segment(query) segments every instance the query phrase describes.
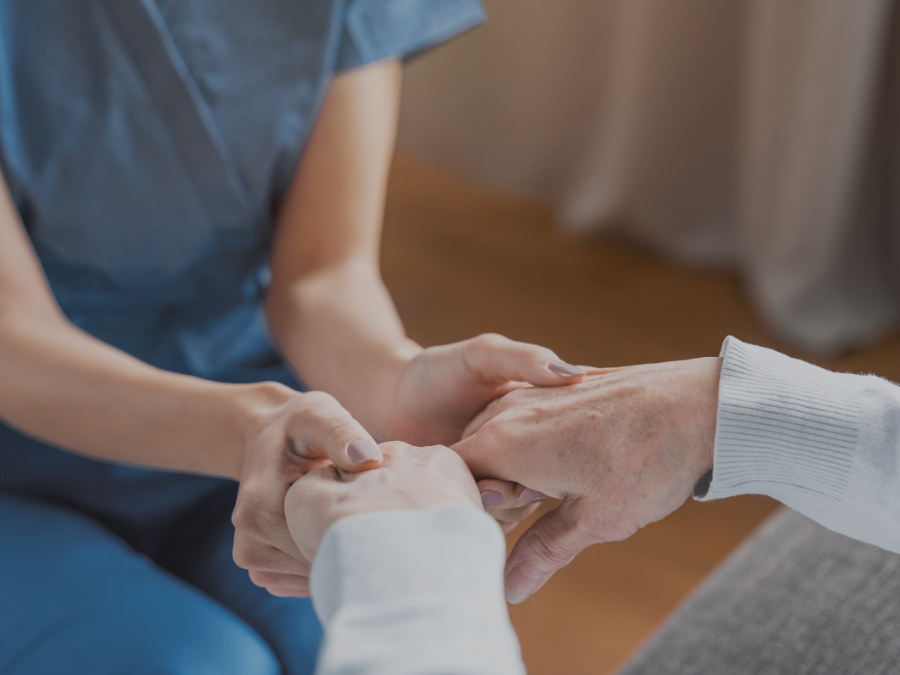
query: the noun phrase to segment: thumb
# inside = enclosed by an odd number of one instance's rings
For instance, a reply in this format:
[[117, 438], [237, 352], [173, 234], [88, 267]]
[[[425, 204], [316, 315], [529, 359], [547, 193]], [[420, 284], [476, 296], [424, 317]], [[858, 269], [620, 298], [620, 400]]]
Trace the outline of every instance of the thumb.
[[577, 501], [566, 500], [558, 507], [539, 518], [518, 540], [506, 563], [505, 586], [507, 601], [512, 604], [519, 604], [536, 591], [559, 569], [565, 566], [584, 548], [592, 543], [586, 536], [586, 530], [578, 524]]
[[500, 384], [511, 381], [524, 382], [538, 386], [555, 386], [578, 383], [583, 380], [585, 370], [562, 361], [552, 350], [537, 345], [514, 341], [497, 334], [484, 334], [465, 342], [463, 355], [469, 370], [481, 378]]
[[331, 396], [322, 392], [310, 392], [304, 395], [304, 405], [302, 411], [293, 418], [291, 435], [297, 452], [302, 458], [311, 459], [326, 457], [337, 467], [349, 472], [357, 472], [376, 468], [382, 464], [383, 456], [377, 444], [368, 432]]

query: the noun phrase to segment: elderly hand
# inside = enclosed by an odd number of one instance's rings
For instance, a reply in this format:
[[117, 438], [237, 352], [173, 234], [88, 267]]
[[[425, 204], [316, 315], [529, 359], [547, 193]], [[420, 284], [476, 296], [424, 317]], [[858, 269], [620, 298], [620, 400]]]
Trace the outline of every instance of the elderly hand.
[[309, 594], [308, 580], [310, 561], [298, 550], [290, 535], [284, 515], [284, 500], [290, 486], [306, 473], [332, 463], [344, 472], [364, 471], [381, 465], [382, 455], [372, 438], [332, 396], [319, 392], [299, 393], [277, 384], [267, 383], [263, 400], [259, 402], [246, 424], [246, 444], [237, 500], [232, 519], [236, 529], [233, 554], [236, 563], [249, 571], [251, 580], [274, 595], [303, 597]]
[[[640, 528], [671, 513], [689, 497], [695, 484], [712, 466], [721, 358], [704, 359], [594, 371], [581, 384], [560, 388], [519, 388], [491, 404], [467, 429], [465, 439], [454, 446], [477, 478], [500, 478], [563, 500], [559, 507], [543, 516], [521, 537], [507, 560], [505, 576], [508, 601], [520, 602], [543, 585], [549, 577], [589, 544], [625, 539]], [[500, 506], [516, 502], [525, 487], [506, 494]]]
[[[460, 440], [464, 430], [488, 403], [527, 383], [544, 387], [553, 387], [581, 382], [585, 371], [561, 361], [553, 351], [539, 346], [515, 341], [493, 334], [486, 334], [462, 342], [426, 349], [407, 364], [399, 379], [392, 415], [386, 431], [386, 440], [399, 440], [418, 446], [449, 445]], [[517, 489], [515, 485], [494, 480], [479, 485], [487, 509], [507, 531], [535, 508], [536, 504], [509, 502], [498, 503], [496, 499]]]
[[396, 441], [380, 445], [385, 461], [379, 470], [358, 473], [349, 473], [335, 466], [326, 466], [308, 473], [296, 481], [284, 497], [284, 508], [290, 533], [301, 555], [307, 560], [313, 560], [323, 537], [330, 526], [339, 519], [359, 513], [383, 510], [421, 509], [454, 504], [469, 505], [481, 509], [481, 501], [472, 475], [460, 457], [450, 449], [442, 446], [419, 448]]

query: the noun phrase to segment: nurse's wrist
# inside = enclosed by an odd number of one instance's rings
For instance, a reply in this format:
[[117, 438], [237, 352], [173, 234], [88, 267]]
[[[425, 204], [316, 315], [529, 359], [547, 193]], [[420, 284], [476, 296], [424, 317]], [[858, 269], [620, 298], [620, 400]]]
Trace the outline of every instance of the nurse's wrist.
[[260, 429], [271, 417], [272, 412], [294, 398], [303, 394], [276, 382], [260, 382], [243, 385], [225, 385], [228, 389], [225, 395], [227, 423], [233, 426], [233, 436], [236, 440], [233, 446], [223, 450], [220, 459], [223, 474], [235, 480], [240, 480], [244, 465], [246, 451], [250, 444], [250, 439], [254, 438]]
[[379, 375], [376, 379], [377, 385], [367, 398], [371, 406], [368, 412], [355, 415], [372, 434], [376, 438], [384, 441], [397, 439], [391, 437], [389, 430], [391, 423], [397, 411], [397, 397], [400, 381], [407, 367], [424, 349], [417, 343], [407, 338], [404, 339], [387, 352], [381, 363]]

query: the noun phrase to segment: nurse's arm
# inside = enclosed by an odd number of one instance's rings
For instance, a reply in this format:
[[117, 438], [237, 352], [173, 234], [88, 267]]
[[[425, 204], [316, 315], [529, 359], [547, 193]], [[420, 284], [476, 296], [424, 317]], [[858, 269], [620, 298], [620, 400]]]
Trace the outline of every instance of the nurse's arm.
[[418, 446], [458, 442], [466, 425], [490, 401], [524, 382], [546, 387], [580, 382], [583, 371], [563, 363], [551, 350], [490, 335], [424, 350], [408, 338], [378, 269], [383, 208], [397, 120], [401, 73], [399, 62], [386, 62], [337, 76], [332, 83], [279, 213], [271, 258], [273, 280], [266, 298], [268, 320], [280, 351], [311, 388], [333, 394], [373, 435], [382, 440], [401, 440]]
[[0, 418], [17, 429], [39, 439], [96, 458], [157, 468], [183, 470], [222, 476], [235, 476], [242, 452], [240, 427], [245, 413], [238, 401], [245, 396], [251, 410], [253, 398], [267, 399], [267, 388], [232, 388], [155, 369], [83, 332], [68, 321], [57, 305], [4, 184], [0, 186]]
[[250, 571], [253, 581], [280, 595], [305, 595], [308, 591], [308, 563], [302, 559], [286, 530], [282, 501], [289, 485], [307, 470], [323, 463], [325, 455], [348, 472], [378, 466], [381, 456], [370, 435], [331, 397], [322, 393], [302, 394], [274, 382], [245, 385], [220, 384], [156, 369], [90, 336], [69, 322], [58, 307], [4, 184], [0, 178], [0, 419], [26, 434], [69, 451], [102, 460], [137, 466], [235, 478], [242, 482], [235, 514], [235, 560]]
[[266, 299], [269, 323], [281, 351], [310, 387], [333, 394], [370, 430], [384, 440], [384, 419], [401, 369], [422, 349], [405, 336], [404, 328], [379, 273], [379, 253], [383, 208], [397, 120], [401, 78], [401, 65], [395, 60], [339, 75], [333, 80], [279, 214], [271, 259], [273, 280]]

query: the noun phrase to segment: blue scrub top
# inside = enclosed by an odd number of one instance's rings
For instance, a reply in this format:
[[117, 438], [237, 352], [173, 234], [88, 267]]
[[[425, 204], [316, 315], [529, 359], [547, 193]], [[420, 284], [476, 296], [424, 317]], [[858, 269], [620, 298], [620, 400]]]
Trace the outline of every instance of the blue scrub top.
[[58, 303], [73, 323], [100, 339], [160, 368], [214, 379], [274, 359], [260, 305], [269, 277], [267, 262], [275, 210], [288, 185], [332, 74], [375, 61], [408, 56], [483, 22], [479, 0], [0, 0], [0, 166]]

